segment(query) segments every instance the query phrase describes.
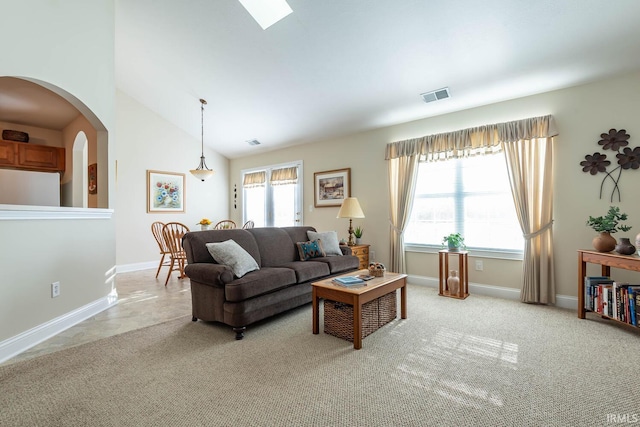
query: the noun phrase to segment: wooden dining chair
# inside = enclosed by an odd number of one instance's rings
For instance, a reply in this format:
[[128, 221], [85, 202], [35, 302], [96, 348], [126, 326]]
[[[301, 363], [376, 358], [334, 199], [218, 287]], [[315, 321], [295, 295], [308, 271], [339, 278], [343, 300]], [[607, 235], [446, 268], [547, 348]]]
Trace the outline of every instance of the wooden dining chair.
[[170, 268], [165, 283], [166, 286], [173, 271], [179, 271], [179, 280], [185, 277], [184, 269], [186, 258], [186, 254], [182, 246], [182, 237], [191, 230], [185, 225], [178, 222], [168, 222], [163, 227], [163, 234], [164, 240], [169, 250], [170, 260]]
[[223, 220], [219, 222], [214, 226], [214, 230], [227, 229], [234, 229], [236, 228], [236, 224], [234, 221], [230, 220]]
[[170, 265], [170, 258], [166, 256], [170, 254], [169, 249], [166, 244], [164, 239], [162, 230], [164, 226], [164, 222], [157, 221], [152, 223], [151, 228], [152, 233], [159, 247], [161, 257], [155, 277], [157, 278], [162, 267]]
[[245, 222], [245, 223], [242, 227], [242, 229], [249, 229], [254, 228], [254, 224], [255, 225], [253, 220], [249, 220]]

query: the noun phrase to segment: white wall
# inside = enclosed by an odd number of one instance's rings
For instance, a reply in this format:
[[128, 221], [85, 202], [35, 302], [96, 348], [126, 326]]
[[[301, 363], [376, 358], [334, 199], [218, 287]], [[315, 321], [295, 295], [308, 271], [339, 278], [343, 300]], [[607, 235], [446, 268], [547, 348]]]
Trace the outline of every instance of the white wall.
[[[86, 116], [102, 137], [98, 161], [108, 165], [104, 173], [104, 199], [106, 205], [112, 198], [113, 156], [115, 140], [114, 27], [114, 0], [69, 0], [63, 1], [29, 0], [2, 3], [2, 15], [12, 19], [4, 19], [0, 29], [0, 39], [4, 41], [0, 71], [4, 75], [38, 82], [64, 96]], [[3, 273], [0, 282], [0, 345], [7, 340], [80, 308], [105, 299], [112, 289], [111, 271], [115, 265], [115, 221], [111, 219], [7, 219], [6, 210], [0, 207], [0, 269]], [[53, 300], [50, 295], [50, 284], [55, 281], [61, 282], [61, 295]]]
[[[589, 215], [597, 216], [606, 213], [610, 203], [607, 195], [601, 201], [598, 197], [602, 175], [593, 176], [583, 173], [579, 164], [587, 154], [602, 151], [597, 143], [601, 134], [612, 128], [625, 128], [631, 136], [630, 147], [640, 146], [640, 72], [599, 82], [425, 119], [341, 138], [269, 152], [256, 152], [256, 155], [232, 160], [230, 166], [230, 187], [241, 184], [240, 170], [247, 168], [302, 159], [304, 163], [304, 223], [322, 230], [336, 230], [345, 238], [348, 221], [336, 218], [338, 208], [313, 208], [313, 172], [351, 167], [352, 195], [358, 197], [367, 218], [354, 221], [354, 226], [361, 225], [365, 230], [363, 241], [371, 244], [377, 260], [389, 263], [389, 241], [387, 168], [384, 156], [386, 143], [437, 133], [549, 114], [554, 114], [560, 133], [555, 142], [554, 155], [555, 190], [554, 230], [557, 294], [577, 296], [577, 248], [590, 248], [594, 232], [584, 224]], [[483, 272], [470, 271], [470, 280], [475, 283], [518, 289], [521, 285], [521, 261], [485, 260]], [[640, 170], [624, 171], [621, 183], [622, 203], [614, 203], [630, 216], [629, 224], [634, 227], [628, 235], [633, 238], [640, 230], [640, 203], [636, 186], [640, 179]], [[410, 253], [407, 258], [409, 274], [430, 277], [438, 277], [437, 255]], [[614, 277], [640, 281], [629, 273], [614, 270]], [[242, 209], [241, 205], [230, 213], [233, 219], [240, 220]], [[609, 159], [615, 161], [615, 155], [609, 152]], [[474, 265], [472, 252], [469, 264]]]
[[[205, 147], [206, 164], [215, 171], [213, 177], [203, 182], [192, 176], [188, 170], [196, 168], [200, 160], [201, 146], [200, 140], [182, 131], [119, 90], [117, 96], [117, 128], [118, 132], [117, 173], [116, 234], [118, 271], [158, 266], [159, 254], [158, 247], [151, 233], [151, 223], [155, 221], [169, 222], [174, 221], [185, 223], [192, 231], [200, 228], [196, 223], [205, 216], [213, 221], [226, 218], [229, 210], [228, 183], [228, 159]], [[146, 213], [146, 170], [168, 171], [185, 174], [185, 213]], [[194, 98], [194, 114], [199, 114], [199, 101]]]
[[43, 145], [60, 147], [64, 147], [62, 132], [60, 131], [25, 125], [0, 121], [0, 130], [15, 130], [25, 132], [29, 134], [29, 143]]

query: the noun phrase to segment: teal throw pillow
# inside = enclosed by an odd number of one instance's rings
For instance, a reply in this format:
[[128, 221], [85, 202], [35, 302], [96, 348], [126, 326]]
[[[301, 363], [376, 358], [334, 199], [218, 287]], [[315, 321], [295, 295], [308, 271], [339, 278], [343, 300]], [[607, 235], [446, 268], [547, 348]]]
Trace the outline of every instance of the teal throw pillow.
[[315, 241], [302, 242], [298, 242], [297, 244], [300, 260], [305, 261], [313, 258], [322, 257], [326, 256], [323, 247], [321, 240], [313, 240]]

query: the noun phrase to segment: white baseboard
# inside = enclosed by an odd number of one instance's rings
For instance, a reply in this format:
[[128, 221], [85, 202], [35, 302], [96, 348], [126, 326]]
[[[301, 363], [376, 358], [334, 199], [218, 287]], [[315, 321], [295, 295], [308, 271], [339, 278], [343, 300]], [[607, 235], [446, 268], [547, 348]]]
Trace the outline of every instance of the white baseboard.
[[121, 265], [116, 265], [116, 274], [143, 270], [152, 269], [157, 269], [158, 265], [158, 261], [148, 261], [150, 262], [137, 263]]
[[75, 325], [117, 304], [118, 300], [117, 291], [114, 289], [110, 294], [98, 300], [49, 321], [1, 342], [0, 343], [0, 364]]
[[[520, 300], [520, 290], [518, 289], [501, 287], [490, 285], [474, 283], [469, 283], [469, 294], [474, 294], [500, 298], [514, 300]], [[409, 275], [408, 280], [410, 283], [428, 287], [439, 288], [439, 279], [434, 277]], [[577, 310], [577, 297], [562, 295], [556, 295], [556, 307]]]

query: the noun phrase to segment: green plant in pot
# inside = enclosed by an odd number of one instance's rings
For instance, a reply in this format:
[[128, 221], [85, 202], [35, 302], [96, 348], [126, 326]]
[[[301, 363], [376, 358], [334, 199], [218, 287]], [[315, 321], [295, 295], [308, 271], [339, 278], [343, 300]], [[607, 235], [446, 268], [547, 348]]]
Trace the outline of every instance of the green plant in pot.
[[463, 249], [467, 248], [464, 242], [464, 237], [459, 233], [451, 233], [451, 234], [444, 236], [442, 241], [443, 247], [446, 243], [448, 250], [453, 251], [458, 251], [462, 248]]
[[[609, 252], [615, 249], [617, 243], [615, 238], [611, 234], [621, 231], [625, 232], [630, 230], [632, 226], [623, 225], [622, 222], [627, 220], [627, 214], [621, 213], [619, 207], [611, 206], [606, 214], [606, 215], [596, 217], [590, 216], [586, 223], [589, 226], [595, 231], [599, 233], [592, 241], [593, 247], [600, 252]], [[634, 248], [631, 253], [635, 252], [635, 248]], [[624, 238], [628, 242], [628, 238]]]
[[357, 226], [354, 230], [354, 235], [357, 240], [356, 239], [356, 243], [360, 243], [359, 242], [362, 237], [363, 233], [363, 228], [359, 226]]

